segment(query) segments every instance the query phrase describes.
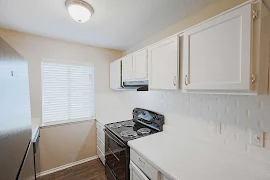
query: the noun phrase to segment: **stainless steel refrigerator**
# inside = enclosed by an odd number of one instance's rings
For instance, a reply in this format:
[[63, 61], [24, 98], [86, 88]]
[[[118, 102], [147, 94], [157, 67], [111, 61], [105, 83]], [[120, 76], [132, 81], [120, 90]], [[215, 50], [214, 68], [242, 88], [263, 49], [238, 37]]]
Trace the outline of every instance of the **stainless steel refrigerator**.
[[35, 179], [34, 170], [33, 150], [31, 140], [31, 133], [32, 135], [31, 124], [30, 95], [29, 89], [28, 66], [27, 61], [0, 37], [0, 180], [13, 180], [17, 179], [22, 180], [30, 180]]

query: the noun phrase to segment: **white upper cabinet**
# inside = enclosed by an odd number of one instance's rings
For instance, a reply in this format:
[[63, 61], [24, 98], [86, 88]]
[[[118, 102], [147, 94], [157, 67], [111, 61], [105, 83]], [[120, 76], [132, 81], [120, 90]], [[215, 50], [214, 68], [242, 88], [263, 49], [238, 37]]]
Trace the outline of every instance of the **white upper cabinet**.
[[[253, 66], [258, 66], [258, 64], [268, 67], [268, 60], [264, 59], [265, 63], [261, 62], [257, 57], [253, 57], [260, 47], [258, 43], [257, 49], [253, 49], [253, 47], [260, 39], [260, 32], [258, 32], [255, 38], [254, 34], [257, 30], [256, 21], [260, 22], [264, 19], [253, 19], [252, 13], [255, 7], [250, 3], [222, 14], [210, 20], [200, 24], [184, 32], [183, 65], [183, 80], [185, 83], [184, 89], [189, 90], [205, 90], [250, 91], [258, 89], [252, 85], [258, 82], [255, 81], [259, 74], [259, 69], [254, 69]], [[263, 37], [266, 38], [269, 42], [268, 35]], [[262, 66], [260, 70], [265, 71]], [[259, 52], [261, 55], [266, 52]], [[267, 48], [269, 51], [269, 45], [268, 43]], [[264, 77], [260, 76], [262, 81]], [[258, 11], [262, 12], [259, 8]]]
[[122, 83], [121, 78], [121, 59], [115, 61], [111, 63], [110, 64], [110, 88], [115, 90], [120, 89], [122, 88], [121, 83]]
[[123, 81], [130, 81], [143, 80], [147, 80], [148, 78], [148, 68], [147, 51], [148, 50], [144, 49], [127, 56], [123, 58], [122, 63], [122, 77]]
[[133, 56], [133, 79], [139, 80], [142, 79], [144, 80], [148, 78], [148, 65], [147, 54], [147, 50], [145, 49], [134, 53]]
[[184, 58], [185, 80], [187, 84], [186, 89], [211, 89], [247, 90], [250, 88], [250, 63], [251, 27], [251, 4], [248, 5], [225, 14], [189, 30], [184, 33]]
[[131, 80], [133, 76], [133, 59], [132, 55], [129, 55], [125, 57], [122, 60], [122, 78], [123, 82], [125, 80]]
[[149, 66], [148, 64], [149, 74], [149, 88], [152, 89], [162, 89], [175, 90], [179, 88], [178, 83], [179, 85], [179, 73], [178, 75], [179, 67], [179, 38], [178, 36], [174, 36], [159, 42], [148, 48], [148, 60]]

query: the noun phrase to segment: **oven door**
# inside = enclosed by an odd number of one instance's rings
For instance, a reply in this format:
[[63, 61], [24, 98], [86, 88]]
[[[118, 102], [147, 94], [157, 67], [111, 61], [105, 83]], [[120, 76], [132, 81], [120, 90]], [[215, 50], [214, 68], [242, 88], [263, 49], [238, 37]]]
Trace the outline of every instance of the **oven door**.
[[128, 169], [126, 169], [127, 159], [127, 145], [118, 140], [119, 139], [108, 130], [105, 129], [105, 149], [106, 169], [106, 176], [108, 180], [113, 180], [115, 179], [120, 180], [124, 180], [127, 178], [126, 175], [126, 171], [128, 171]]

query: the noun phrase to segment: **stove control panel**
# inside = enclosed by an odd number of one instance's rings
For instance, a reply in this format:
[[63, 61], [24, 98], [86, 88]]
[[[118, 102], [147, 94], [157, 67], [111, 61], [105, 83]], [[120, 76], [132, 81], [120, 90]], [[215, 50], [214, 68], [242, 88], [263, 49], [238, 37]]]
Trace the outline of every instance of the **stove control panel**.
[[134, 108], [133, 113], [133, 120], [141, 123], [147, 126], [155, 129], [159, 131], [162, 131], [162, 129], [164, 122], [164, 115], [148, 110], [140, 108]]

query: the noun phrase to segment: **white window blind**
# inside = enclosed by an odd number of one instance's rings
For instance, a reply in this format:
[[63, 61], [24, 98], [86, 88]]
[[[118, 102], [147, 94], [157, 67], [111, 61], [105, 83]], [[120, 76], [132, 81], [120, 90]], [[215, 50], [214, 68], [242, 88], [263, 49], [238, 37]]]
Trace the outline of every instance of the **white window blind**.
[[52, 63], [42, 62], [42, 93], [43, 97], [42, 118], [44, 125], [48, 124], [61, 123], [73, 121], [77, 121], [93, 119], [95, 114], [94, 109], [94, 65], [81, 65]]

